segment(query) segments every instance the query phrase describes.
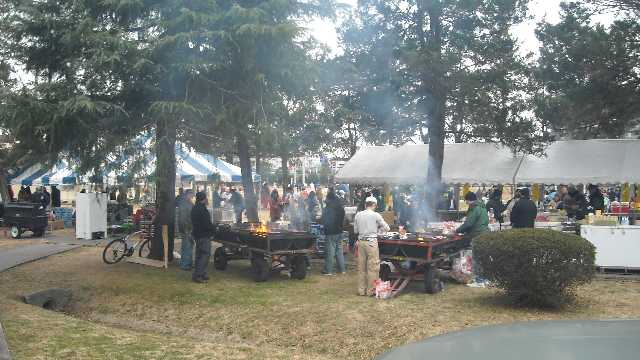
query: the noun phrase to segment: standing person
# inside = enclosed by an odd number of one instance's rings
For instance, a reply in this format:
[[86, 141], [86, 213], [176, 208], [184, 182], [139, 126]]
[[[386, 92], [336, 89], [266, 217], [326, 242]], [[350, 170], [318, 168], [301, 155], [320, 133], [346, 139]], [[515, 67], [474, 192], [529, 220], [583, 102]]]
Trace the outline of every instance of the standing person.
[[210, 239], [214, 231], [214, 227], [211, 221], [211, 217], [207, 208], [208, 200], [204, 192], [198, 192], [196, 195], [196, 203], [191, 212], [192, 234], [195, 241], [195, 267], [192, 276], [192, 280], [197, 283], [206, 283], [209, 279], [207, 272], [207, 268], [211, 253], [211, 244]]
[[51, 203], [53, 208], [57, 208], [61, 207], [61, 195], [60, 191], [57, 187], [56, 185], [52, 185], [51, 188]]
[[231, 202], [233, 205], [237, 225], [242, 223], [242, 215], [245, 209], [244, 200], [241, 194], [235, 188], [231, 188]]
[[589, 207], [594, 213], [598, 210], [605, 212], [605, 203], [604, 196], [598, 186], [594, 185], [589, 185], [588, 189], [589, 191]]
[[175, 199], [175, 207], [179, 207], [181, 202], [183, 198], [184, 192], [184, 190], [181, 186], [178, 190], [178, 194]]
[[192, 189], [188, 189], [184, 193], [178, 208], [178, 231], [182, 238], [181, 249], [180, 269], [187, 271], [191, 271], [193, 264], [193, 249], [194, 241], [192, 235], [193, 228], [192, 224], [191, 215], [193, 207], [193, 201], [194, 195]]
[[[485, 232], [489, 231], [488, 225], [489, 221], [488, 214], [483, 202], [478, 199], [476, 193], [468, 192], [465, 196], [465, 200], [469, 208], [465, 221], [461, 226], [456, 229], [456, 233], [462, 233], [467, 244], [467, 246], [472, 244], [473, 239]], [[475, 258], [472, 260], [473, 272], [475, 276], [474, 285], [481, 284], [480, 286], [484, 286], [485, 280], [480, 277], [480, 269]]]
[[356, 214], [354, 221], [354, 231], [357, 235], [358, 239], [357, 252], [358, 250], [358, 259], [357, 263], [358, 269], [358, 294], [362, 296], [373, 296], [375, 291], [374, 281], [379, 278], [379, 252], [377, 238], [377, 234], [382, 231], [389, 231], [389, 227], [380, 214], [375, 211], [377, 207], [377, 200], [373, 197], [369, 197], [365, 199], [365, 205], [366, 209]]
[[276, 222], [280, 220], [282, 216], [282, 209], [279, 194], [276, 188], [274, 188], [270, 195], [269, 201], [267, 205], [269, 209], [271, 222]]
[[510, 218], [510, 214], [513, 208], [519, 200], [521, 196], [520, 191], [518, 188], [515, 193], [513, 198], [508, 202], [506, 208], [503, 212], [503, 217]]
[[495, 220], [499, 223], [503, 223], [503, 219], [502, 212], [506, 209], [502, 201], [502, 189], [497, 188], [492, 191], [490, 198], [486, 205], [487, 210], [493, 210]]
[[44, 208], [47, 209], [50, 207], [51, 203], [51, 194], [47, 191], [46, 187], [43, 186], [42, 189], [42, 203]]
[[489, 230], [488, 225], [489, 221], [487, 211], [483, 202], [478, 200], [476, 192], [468, 192], [465, 196], [465, 200], [469, 208], [465, 222], [455, 230], [458, 233], [464, 234], [464, 237], [467, 238], [470, 244], [471, 240], [482, 233]]
[[324, 228], [325, 236], [325, 248], [324, 275], [332, 275], [334, 256], [337, 261], [337, 269], [340, 274], [345, 274], [346, 270], [342, 245], [342, 230], [345, 214], [344, 207], [342, 203], [337, 197], [333, 190], [330, 190], [326, 197], [326, 203], [322, 213], [322, 224]]
[[272, 191], [270, 194], [270, 189], [268, 183], [264, 182], [260, 191], [261, 208], [265, 209], [269, 208], [270, 204], [270, 196], [272, 195]]
[[535, 220], [537, 215], [537, 207], [535, 203], [530, 199], [530, 193], [528, 188], [523, 188], [519, 190], [520, 194], [520, 198], [513, 208], [511, 212], [510, 217], [511, 224], [513, 229], [520, 228], [534, 228], [535, 224]]
[[306, 202], [306, 207], [308, 215], [308, 223], [312, 223], [316, 222], [317, 218], [318, 204], [318, 200], [315, 191], [311, 191], [308, 196]]

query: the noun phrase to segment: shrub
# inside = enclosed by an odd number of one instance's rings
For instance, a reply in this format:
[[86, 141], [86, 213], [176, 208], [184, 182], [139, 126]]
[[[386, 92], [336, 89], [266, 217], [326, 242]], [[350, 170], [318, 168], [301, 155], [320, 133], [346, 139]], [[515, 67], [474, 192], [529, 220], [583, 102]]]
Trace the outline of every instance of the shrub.
[[505, 291], [515, 302], [526, 305], [559, 307], [572, 298], [576, 286], [590, 282], [595, 274], [595, 246], [588, 241], [578, 236], [553, 230], [515, 229], [511, 230], [485, 233], [473, 240], [473, 257], [480, 267], [480, 275], [486, 278]]

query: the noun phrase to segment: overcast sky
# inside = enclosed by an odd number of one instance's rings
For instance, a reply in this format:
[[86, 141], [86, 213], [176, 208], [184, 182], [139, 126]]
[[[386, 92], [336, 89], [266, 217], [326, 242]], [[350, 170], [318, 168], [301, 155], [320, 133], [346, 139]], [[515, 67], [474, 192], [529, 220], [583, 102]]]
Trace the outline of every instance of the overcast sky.
[[[514, 32], [518, 38], [521, 45], [521, 51], [525, 54], [531, 52], [537, 53], [539, 43], [535, 36], [535, 29], [538, 22], [545, 20], [551, 23], [557, 23], [560, 19], [560, 4], [563, 0], [531, 0], [529, 7], [530, 13], [534, 19], [521, 24], [514, 29]], [[323, 43], [334, 49], [334, 53], [340, 53], [340, 46], [336, 31], [337, 24], [329, 21], [316, 20], [309, 24], [309, 29], [316, 38]], [[605, 23], [610, 21], [610, 15], [602, 15], [594, 20]], [[353, 6], [357, 5], [357, 0], [339, 0], [339, 2]]]

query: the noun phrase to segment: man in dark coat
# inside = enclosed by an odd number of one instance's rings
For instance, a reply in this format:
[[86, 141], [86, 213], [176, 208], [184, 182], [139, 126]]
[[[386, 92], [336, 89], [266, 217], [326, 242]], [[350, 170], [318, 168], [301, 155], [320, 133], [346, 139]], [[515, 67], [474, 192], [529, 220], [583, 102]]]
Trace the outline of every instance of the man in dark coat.
[[245, 209], [244, 199], [242, 195], [234, 188], [232, 188], [231, 193], [231, 201], [233, 205], [237, 225], [242, 223], [242, 215]]
[[594, 212], [598, 210], [605, 212], [605, 206], [604, 197], [598, 186], [594, 185], [589, 185], [589, 206], [590, 210]]
[[51, 203], [53, 208], [57, 208], [61, 207], [61, 194], [59, 189], [54, 185], [51, 188]]
[[191, 216], [192, 234], [195, 241], [196, 248], [195, 255], [195, 268], [192, 276], [192, 280], [197, 283], [204, 283], [208, 281], [207, 268], [211, 253], [211, 245], [210, 240], [214, 233], [215, 229], [211, 221], [211, 216], [207, 208], [208, 202], [205, 192], [198, 192], [196, 195], [196, 204], [191, 211]]
[[42, 189], [42, 203], [44, 208], [46, 209], [50, 207], [51, 203], [51, 194], [47, 191], [46, 187], [43, 186]]
[[333, 275], [333, 262], [335, 257], [337, 261], [338, 272], [344, 274], [346, 270], [342, 245], [342, 233], [345, 214], [344, 206], [338, 198], [332, 189], [327, 195], [326, 200], [326, 205], [323, 210], [321, 222], [324, 228], [325, 236], [325, 258], [323, 274], [328, 275]]
[[537, 216], [537, 206], [530, 198], [529, 188], [524, 188], [520, 190], [521, 197], [519, 201], [515, 204], [511, 212], [510, 216], [512, 228], [534, 228], [536, 216]]
[[486, 205], [486, 210], [493, 210], [494, 217], [498, 223], [503, 223], [503, 218], [502, 213], [506, 208], [502, 201], [502, 189], [496, 188], [491, 194], [489, 200]]

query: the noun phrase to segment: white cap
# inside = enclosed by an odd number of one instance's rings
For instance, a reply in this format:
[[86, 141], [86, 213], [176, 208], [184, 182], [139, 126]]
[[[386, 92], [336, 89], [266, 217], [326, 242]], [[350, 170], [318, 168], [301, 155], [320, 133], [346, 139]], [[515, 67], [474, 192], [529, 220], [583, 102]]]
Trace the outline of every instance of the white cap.
[[371, 196], [369, 198], [368, 196], [365, 200], [365, 202], [370, 202], [377, 203], [377, 199], [375, 197]]

